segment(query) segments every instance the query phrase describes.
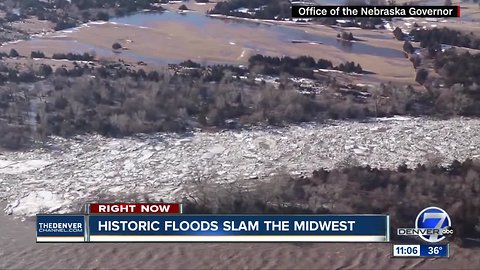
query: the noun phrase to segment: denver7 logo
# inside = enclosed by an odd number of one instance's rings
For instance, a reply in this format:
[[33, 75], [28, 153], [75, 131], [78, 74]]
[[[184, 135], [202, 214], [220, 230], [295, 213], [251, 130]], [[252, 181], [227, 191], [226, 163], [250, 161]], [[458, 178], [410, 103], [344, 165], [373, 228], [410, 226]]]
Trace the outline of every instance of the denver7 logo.
[[454, 232], [450, 229], [451, 223], [450, 218], [446, 211], [440, 208], [436, 207], [429, 207], [422, 210], [417, 216], [415, 225], [417, 229], [433, 229], [433, 233], [425, 234], [420, 234], [419, 237], [428, 242], [432, 242], [432, 243], [441, 241], [445, 239], [445, 235], [451, 234]]

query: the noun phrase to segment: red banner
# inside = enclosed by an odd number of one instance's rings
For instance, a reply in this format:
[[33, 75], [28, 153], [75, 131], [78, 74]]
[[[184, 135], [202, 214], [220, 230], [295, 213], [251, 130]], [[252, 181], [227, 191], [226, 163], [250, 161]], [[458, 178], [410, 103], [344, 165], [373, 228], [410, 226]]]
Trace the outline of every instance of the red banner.
[[176, 203], [112, 203], [93, 203], [88, 205], [88, 209], [90, 214], [148, 214], [176, 214], [181, 213], [181, 205]]

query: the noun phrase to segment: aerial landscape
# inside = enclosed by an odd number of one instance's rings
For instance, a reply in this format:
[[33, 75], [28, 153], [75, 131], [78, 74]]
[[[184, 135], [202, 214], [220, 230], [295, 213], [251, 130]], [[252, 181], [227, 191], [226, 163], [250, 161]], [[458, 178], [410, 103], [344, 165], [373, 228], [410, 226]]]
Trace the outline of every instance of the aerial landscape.
[[[474, 269], [480, 262], [480, 1], [448, 0], [309, 0], [303, 1], [275, 0], [8, 0], [0, 1], [0, 224], [0, 269], [136, 269], [223, 269], [227, 268], [310, 269], [412, 269]], [[290, 213], [359, 213], [390, 214], [392, 226], [409, 226], [420, 209], [433, 204], [448, 210], [457, 231], [449, 259], [391, 259], [391, 245], [367, 244], [184, 243], [150, 244], [35, 244], [34, 219], [36, 214], [80, 213], [85, 202], [160, 202], [183, 202], [186, 213]], [[290, 6], [295, 5], [460, 5], [460, 18], [385, 18], [377, 17], [292, 19]]]

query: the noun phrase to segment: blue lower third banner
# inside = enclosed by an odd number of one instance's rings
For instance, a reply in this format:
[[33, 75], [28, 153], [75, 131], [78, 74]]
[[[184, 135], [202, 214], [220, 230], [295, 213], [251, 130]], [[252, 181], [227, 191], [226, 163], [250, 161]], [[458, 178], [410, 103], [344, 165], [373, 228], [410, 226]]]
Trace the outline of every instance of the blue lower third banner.
[[37, 222], [36, 226], [37, 234], [37, 242], [84, 242], [86, 238], [86, 227], [85, 216], [81, 215], [37, 215]]
[[389, 242], [389, 217], [385, 215], [180, 215], [134, 216], [128, 215], [114, 216], [90, 215], [88, 219], [88, 232], [87, 241], [92, 242]]

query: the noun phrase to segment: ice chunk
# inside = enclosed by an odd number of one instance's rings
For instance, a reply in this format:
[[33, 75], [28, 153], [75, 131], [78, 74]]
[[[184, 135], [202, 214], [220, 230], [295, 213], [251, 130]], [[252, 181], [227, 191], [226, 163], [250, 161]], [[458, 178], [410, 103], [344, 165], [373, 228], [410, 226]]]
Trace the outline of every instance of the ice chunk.
[[67, 203], [57, 194], [55, 194], [50, 191], [40, 190], [41, 191], [31, 192], [27, 196], [17, 200], [7, 205], [6, 210], [7, 214], [24, 215], [28, 216], [32, 216], [41, 213], [48, 213], [53, 212], [59, 209]]
[[51, 161], [41, 160], [22, 160], [14, 162], [8, 161], [0, 161], [0, 175], [1, 173], [8, 174], [18, 174], [33, 170], [39, 169], [44, 167], [52, 163]]

